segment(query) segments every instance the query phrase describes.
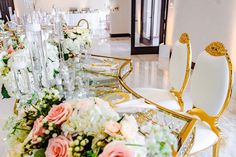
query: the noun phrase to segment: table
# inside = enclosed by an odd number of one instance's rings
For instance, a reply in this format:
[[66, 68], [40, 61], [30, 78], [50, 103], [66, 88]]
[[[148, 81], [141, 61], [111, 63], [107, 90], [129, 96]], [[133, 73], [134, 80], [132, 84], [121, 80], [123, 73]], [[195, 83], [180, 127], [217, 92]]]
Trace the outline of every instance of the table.
[[[82, 71], [83, 75], [89, 82], [86, 87], [89, 97], [98, 97], [102, 98], [107, 101], [116, 108], [116, 104], [134, 99], [143, 98], [147, 104], [150, 104], [156, 106], [156, 109], [148, 109], [141, 113], [141, 112], [132, 113], [140, 124], [146, 121], [151, 121], [152, 123], [156, 123], [160, 125], [167, 125], [171, 130], [178, 138], [178, 148], [177, 152], [174, 152], [176, 156], [181, 157], [186, 155], [190, 150], [193, 144], [195, 133], [195, 125], [197, 120], [189, 116], [178, 113], [164, 108], [144, 98], [135, 92], [127, 85], [125, 80], [129, 75], [132, 71], [132, 61], [129, 59], [117, 58], [105, 56], [93, 55], [90, 57], [90, 61], [87, 66], [84, 66]], [[0, 101], [1, 126], [6, 118], [12, 113], [14, 106], [14, 99], [10, 99], [8, 100]], [[0, 133], [1, 137], [0, 146], [0, 151], [6, 151], [6, 146], [5, 142], [2, 137], [3, 137], [4, 133]], [[113, 67], [112, 70], [106, 70], [99, 67], [104, 64]]]
[[101, 13], [66, 13], [65, 15], [64, 13], [64, 18], [66, 23], [67, 23], [68, 26], [76, 26], [79, 20], [84, 19], [86, 19], [89, 23], [91, 29], [97, 29], [99, 28], [101, 17], [102, 19]]

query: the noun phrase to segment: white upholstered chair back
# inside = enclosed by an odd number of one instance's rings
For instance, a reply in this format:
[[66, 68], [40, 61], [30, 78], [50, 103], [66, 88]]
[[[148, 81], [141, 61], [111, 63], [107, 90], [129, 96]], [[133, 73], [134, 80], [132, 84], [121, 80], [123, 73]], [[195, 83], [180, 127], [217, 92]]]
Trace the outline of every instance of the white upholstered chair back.
[[230, 59], [226, 50], [223, 45], [219, 42], [213, 42], [200, 54], [196, 62], [195, 68], [191, 78], [191, 87], [190, 91], [192, 99], [194, 106], [201, 109], [206, 112], [209, 116], [216, 117], [220, 115], [226, 107], [228, 105], [231, 93], [232, 85], [232, 65]]
[[170, 79], [170, 83], [171, 87], [178, 91], [182, 93], [188, 82], [190, 73], [192, 57], [191, 51], [191, 47], [188, 35], [187, 33], [183, 33], [180, 38], [179, 41], [176, 41], [173, 47], [170, 62], [169, 69]]

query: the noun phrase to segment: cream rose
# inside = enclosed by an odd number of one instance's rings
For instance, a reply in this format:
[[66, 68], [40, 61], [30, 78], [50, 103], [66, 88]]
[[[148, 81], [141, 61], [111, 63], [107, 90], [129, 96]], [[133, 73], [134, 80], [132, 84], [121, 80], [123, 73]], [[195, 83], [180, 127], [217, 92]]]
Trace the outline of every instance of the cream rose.
[[106, 123], [105, 126], [105, 131], [104, 132], [111, 136], [115, 136], [119, 134], [117, 133], [119, 133], [121, 128], [121, 124], [118, 123], [114, 121], [110, 121]]
[[46, 118], [48, 121], [49, 122], [54, 123], [58, 125], [60, 125], [68, 119], [71, 114], [73, 110], [73, 109], [70, 105], [66, 104], [62, 104], [64, 103], [61, 104], [56, 106], [56, 105], [51, 108], [53, 109], [51, 109], [46, 117]]

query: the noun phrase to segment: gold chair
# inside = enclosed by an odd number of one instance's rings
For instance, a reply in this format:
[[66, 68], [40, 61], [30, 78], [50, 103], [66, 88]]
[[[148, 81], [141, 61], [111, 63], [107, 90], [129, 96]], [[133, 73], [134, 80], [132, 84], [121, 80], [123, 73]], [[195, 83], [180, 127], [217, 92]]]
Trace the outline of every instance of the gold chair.
[[86, 19], [80, 19], [77, 25], [79, 27], [81, 27], [81, 24], [84, 22], [86, 24], [86, 28], [89, 29], [90, 28], [89, 23]]
[[213, 42], [206, 47], [206, 48], [199, 56], [196, 62], [195, 68], [192, 75], [191, 80], [190, 93], [192, 101], [194, 105], [193, 109], [187, 112], [187, 113], [195, 116], [199, 118], [199, 122], [196, 127], [196, 132], [195, 139], [192, 150], [190, 151], [190, 155], [203, 150], [209, 147], [213, 146], [213, 157], [219, 157], [219, 152], [220, 142], [222, 138], [222, 134], [218, 126], [218, 120], [228, 105], [230, 100], [232, 87], [232, 77], [233, 79], [232, 64], [229, 55], [223, 44], [219, 42]]
[[170, 84], [172, 88], [169, 90], [153, 88], [135, 88], [134, 91], [140, 95], [153, 102], [163, 107], [167, 108], [171, 110], [183, 111], [184, 109], [183, 93], [187, 85], [189, 79], [191, 67], [192, 55], [191, 46], [189, 37], [187, 33], [183, 33], [179, 39], [180, 40], [176, 41], [173, 47], [172, 54], [170, 61], [169, 69], [170, 79]]

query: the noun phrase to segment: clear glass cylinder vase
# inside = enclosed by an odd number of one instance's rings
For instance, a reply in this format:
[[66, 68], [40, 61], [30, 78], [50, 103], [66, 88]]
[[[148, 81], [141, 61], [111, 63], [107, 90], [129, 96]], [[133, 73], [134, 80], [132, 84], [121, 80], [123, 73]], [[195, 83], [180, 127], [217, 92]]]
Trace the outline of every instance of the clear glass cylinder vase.
[[43, 42], [41, 27], [39, 24], [29, 24], [27, 25], [26, 26], [26, 33], [27, 43], [31, 61], [31, 66], [34, 79], [34, 90], [38, 91], [39, 90], [44, 87], [48, 87], [49, 86], [47, 73], [46, 69], [46, 65], [47, 57], [45, 44]]
[[21, 98], [19, 97], [26, 95], [27, 95], [31, 93], [31, 86], [30, 79], [29, 75], [28, 66], [26, 59], [27, 56], [24, 56], [23, 53], [19, 53], [19, 54], [13, 56], [12, 59], [13, 57], [12, 67], [15, 83], [17, 91], [17, 97]]

